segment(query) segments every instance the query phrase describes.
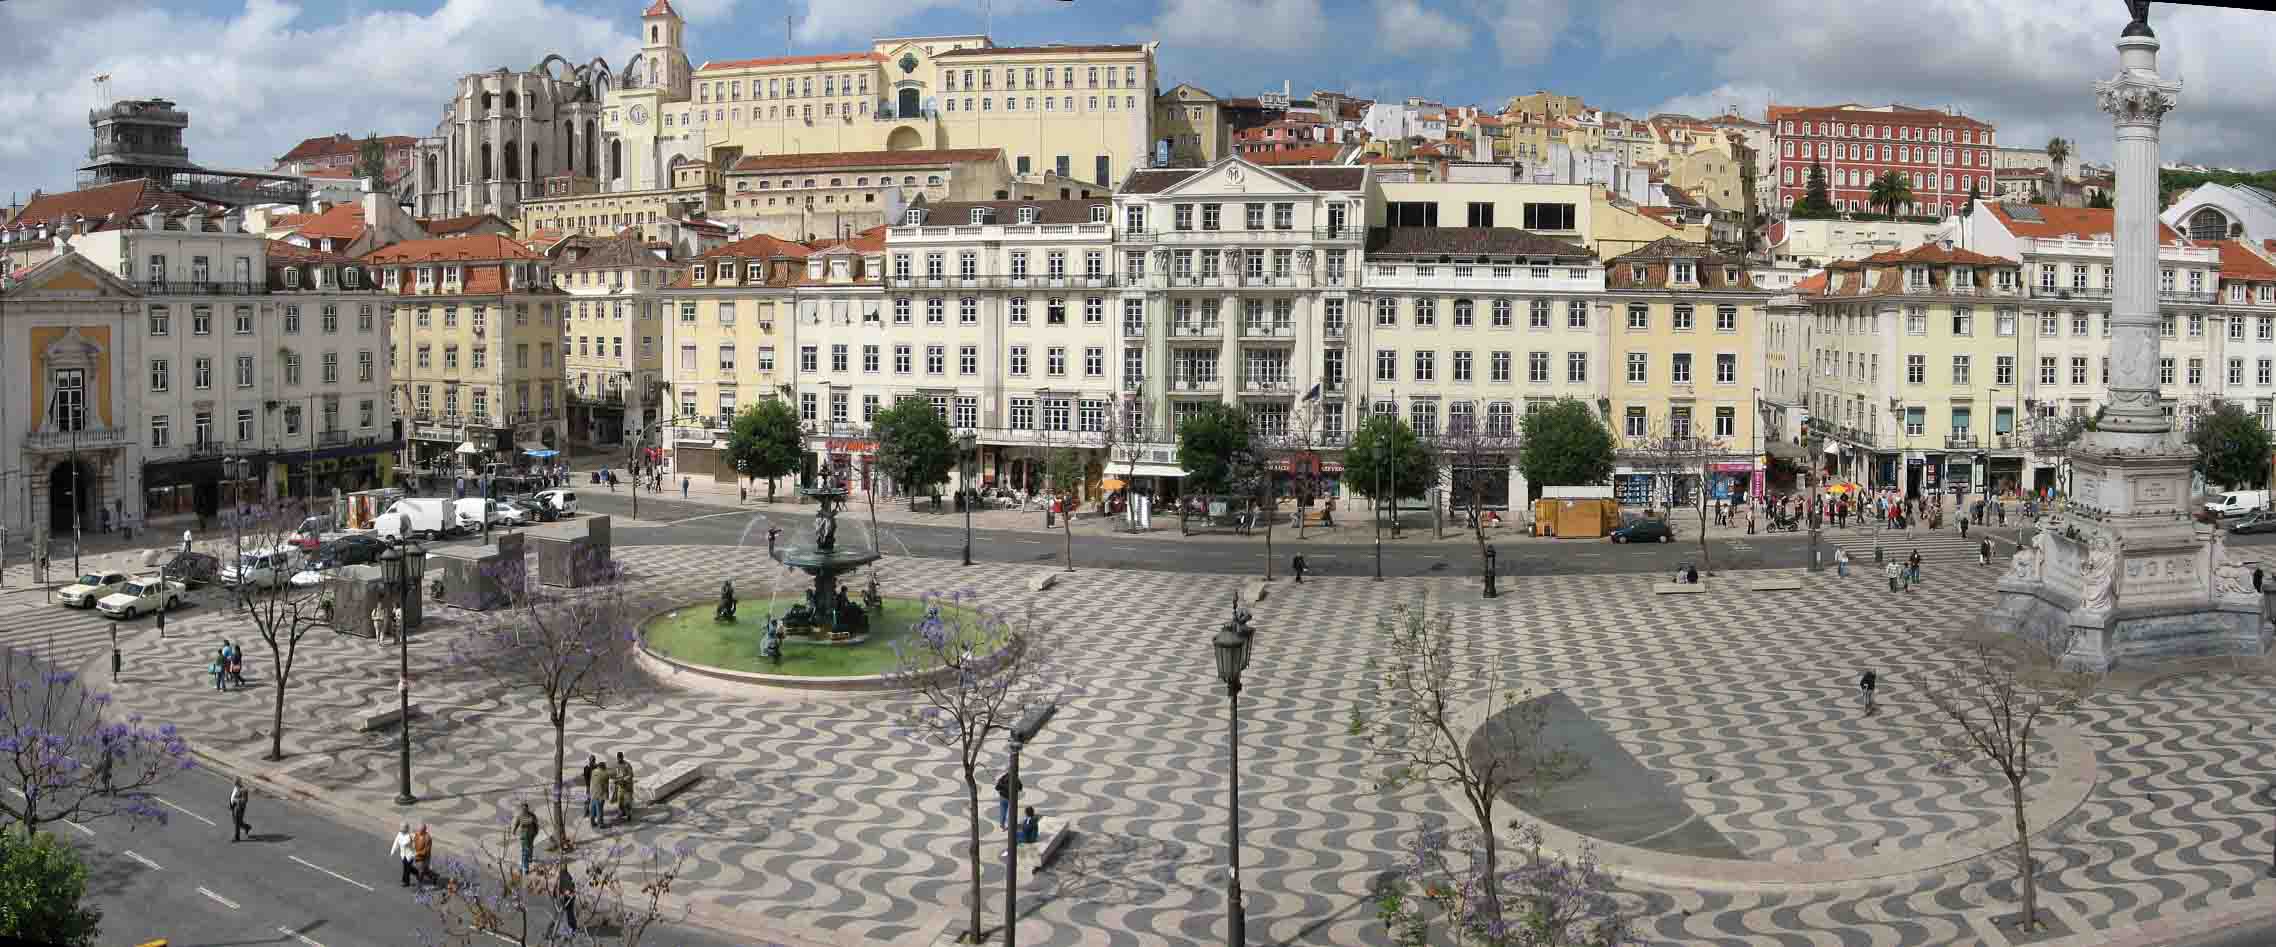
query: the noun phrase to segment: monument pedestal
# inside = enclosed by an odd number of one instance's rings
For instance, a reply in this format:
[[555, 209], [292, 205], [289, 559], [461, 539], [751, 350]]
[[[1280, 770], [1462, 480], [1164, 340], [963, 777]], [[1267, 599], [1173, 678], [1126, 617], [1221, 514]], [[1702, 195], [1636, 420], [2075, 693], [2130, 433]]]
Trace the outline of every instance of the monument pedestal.
[[2100, 431], [2087, 435], [2072, 453], [2073, 491], [2069, 509], [2051, 519], [2016, 556], [2010, 570], [1997, 584], [1998, 602], [1984, 620], [1991, 629], [2021, 636], [2044, 648], [2067, 669], [2099, 671], [2204, 656], [2258, 656], [2268, 653], [2272, 633], [2247, 569], [2229, 562], [2222, 533], [2192, 520], [2188, 497], [2194, 451], [2159, 434]]

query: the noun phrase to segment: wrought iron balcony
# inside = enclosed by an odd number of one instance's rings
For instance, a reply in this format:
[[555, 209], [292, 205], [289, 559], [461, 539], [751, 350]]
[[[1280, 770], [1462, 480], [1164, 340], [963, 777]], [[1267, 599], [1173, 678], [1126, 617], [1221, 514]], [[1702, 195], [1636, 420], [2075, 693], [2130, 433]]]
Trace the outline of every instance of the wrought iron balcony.
[[266, 292], [267, 288], [263, 281], [180, 280], [160, 279], [141, 280], [141, 289], [148, 295], [256, 295]]
[[132, 433], [122, 426], [95, 427], [91, 426], [76, 431], [56, 430], [29, 432], [24, 436], [24, 450], [46, 452], [106, 449], [124, 447], [133, 443]]
[[1946, 437], [1944, 441], [1946, 450], [1968, 449], [1976, 449], [1979, 445], [1978, 438], [1971, 434], [1953, 434]]

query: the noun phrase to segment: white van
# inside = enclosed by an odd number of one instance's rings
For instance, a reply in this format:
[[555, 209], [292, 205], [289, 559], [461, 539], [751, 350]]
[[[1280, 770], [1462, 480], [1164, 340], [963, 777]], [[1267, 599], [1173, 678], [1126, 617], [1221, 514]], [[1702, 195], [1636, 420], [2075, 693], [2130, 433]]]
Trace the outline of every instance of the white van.
[[[375, 533], [386, 539], [396, 539], [408, 535], [433, 539], [456, 534], [464, 531], [455, 504], [469, 502], [476, 503], [478, 511], [480, 501], [455, 501], [444, 498], [405, 498], [396, 501], [375, 524]], [[479, 529], [480, 519], [471, 519], [474, 528]]]
[[222, 568], [219, 582], [231, 586], [246, 585], [265, 589], [276, 588], [288, 581], [292, 573], [298, 571], [302, 557], [298, 549], [287, 544], [269, 549], [248, 551], [241, 554], [236, 563]]
[[2228, 491], [2220, 493], [2212, 500], [2206, 503], [2205, 510], [2222, 517], [2237, 517], [2255, 511], [2268, 509], [2270, 492], [2265, 490], [2250, 491]]

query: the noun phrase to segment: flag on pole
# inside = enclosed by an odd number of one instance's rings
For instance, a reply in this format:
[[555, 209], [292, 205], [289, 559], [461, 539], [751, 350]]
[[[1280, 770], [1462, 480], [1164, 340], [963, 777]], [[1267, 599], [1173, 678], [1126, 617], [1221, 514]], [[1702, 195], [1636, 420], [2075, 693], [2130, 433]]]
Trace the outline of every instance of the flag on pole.
[[1322, 387], [1321, 383], [1316, 382], [1305, 394], [1302, 401], [1307, 402], [1317, 401], [1320, 397], [1322, 393]]

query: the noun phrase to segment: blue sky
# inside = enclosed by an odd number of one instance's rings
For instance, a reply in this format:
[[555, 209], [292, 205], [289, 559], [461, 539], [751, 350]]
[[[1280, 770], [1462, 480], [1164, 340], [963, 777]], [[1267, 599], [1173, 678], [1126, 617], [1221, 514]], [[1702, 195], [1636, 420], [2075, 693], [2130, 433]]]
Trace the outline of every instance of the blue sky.
[[[1495, 106], [1508, 96], [1544, 87], [1639, 116], [1663, 108], [1706, 114], [1734, 105], [1758, 118], [1765, 103], [1891, 102], [1956, 107], [1998, 126], [2004, 143], [2038, 146], [2054, 134], [2074, 139], [2089, 159], [2109, 155], [2109, 121], [2095, 109], [2090, 83], [2115, 71], [2112, 43], [2126, 18], [2120, 0], [1920, 0], [1902, 5], [1863, 0], [1376, 0], [993, 0], [993, 32], [999, 43], [1159, 41], [1164, 82], [1192, 81], [1224, 97], [1292, 87]], [[30, 0], [0, 4], [0, 115], [0, 191], [68, 188], [86, 142], [85, 109], [94, 103], [93, 74], [110, 72], [114, 96], [171, 96], [192, 112], [191, 155], [204, 164], [262, 167], [302, 138], [333, 131], [430, 134], [456, 75], [503, 66], [524, 69], [552, 51], [579, 62], [598, 55], [617, 65], [633, 50], [642, 0], [416, 0], [338, 2], [269, 0]], [[2276, 126], [2263, 103], [2265, 63], [2276, 60], [2276, 19], [2261, 13], [2159, 6], [2152, 18], [2166, 44], [2164, 71], [2185, 81], [2181, 107], [2166, 122], [2167, 159], [2271, 168]], [[783, 14], [795, 16], [789, 52], [859, 49], [872, 36], [979, 31], [983, 0], [673, 0], [688, 21], [693, 60], [777, 55], [785, 51]]]

